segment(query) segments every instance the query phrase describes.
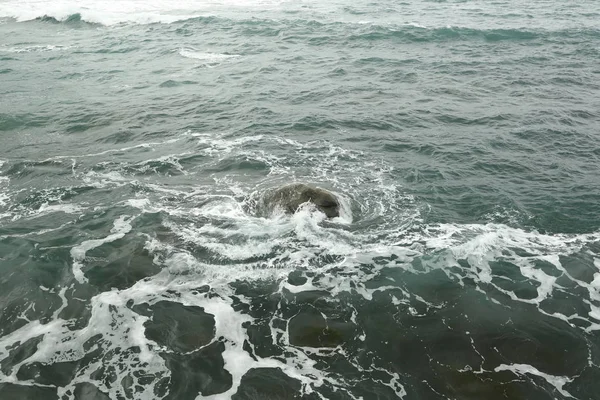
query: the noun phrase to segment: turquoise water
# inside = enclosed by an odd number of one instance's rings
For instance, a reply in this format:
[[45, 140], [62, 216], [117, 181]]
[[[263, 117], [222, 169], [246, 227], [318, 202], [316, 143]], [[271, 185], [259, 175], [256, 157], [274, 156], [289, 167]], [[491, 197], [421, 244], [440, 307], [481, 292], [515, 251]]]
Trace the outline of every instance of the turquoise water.
[[[600, 3], [441, 1], [375, 2], [185, 1], [173, 6], [155, 1], [62, 1], [0, 1], [0, 399], [9, 399], [547, 399], [595, 399], [600, 388], [600, 178]], [[264, 192], [291, 182], [306, 182], [332, 191], [342, 200], [341, 216], [332, 220], [308, 206], [291, 215], [262, 216], [255, 208]]]

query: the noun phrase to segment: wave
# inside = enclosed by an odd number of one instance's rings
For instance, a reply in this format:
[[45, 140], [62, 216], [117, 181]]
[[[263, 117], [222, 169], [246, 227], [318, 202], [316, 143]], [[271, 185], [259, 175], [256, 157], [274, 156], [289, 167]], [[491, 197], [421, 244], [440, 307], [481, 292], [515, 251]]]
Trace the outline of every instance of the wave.
[[178, 2], [176, 7], [167, 3], [156, 0], [144, 1], [128, 0], [116, 2], [100, 2], [92, 0], [75, 1], [71, 0], [47, 1], [23, 1], [10, 0], [0, 3], [0, 18], [10, 18], [20, 22], [38, 19], [47, 22], [69, 22], [82, 21], [107, 25], [114, 25], [124, 23], [144, 24], [157, 23], [170, 23], [200, 16], [221, 9], [259, 7], [267, 7], [279, 4], [281, 0], [221, 0], [217, 2], [210, 2], [195, 0], [186, 0]]
[[63, 22], [67, 24], [79, 23], [83, 22], [80, 13], [76, 13], [67, 16], [63, 19], [59, 20], [51, 16], [45, 15], [41, 17], [38, 17], [35, 19], [41, 22], [56, 23], [61, 23]]
[[479, 28], [459, 26], [428, 27], [415, 24], [409, 24], [399, 26], [371, 25], [366, 28], [359, 29], [349, 37], [349, 41], [360, 41], [395, 40], [411, 42], [425, 42], [446, 41], [477, 40], [489, 42], [514, 41], [555, 40], [596, 38], [600, 37], [600, 29], [568, 29], [554, 30], [527, 28]]
[[[47, 52], [67, 50], [71, 48], [71, 46], [57, 45], [30, 45], [32, 46], [10, 47], [0, 48], [0, 53], [4, 52], [9, 53], [20, 53], [41, 52]], [[2, 123], [4, 123], [6, 117], [2, 116]]]
[[548, 32], [523, 29], [479, 29], [467, 27], [454, 26], [436, 27], [430, 27], [414, 24], [408, 24], [399, 26], [389, 25], [370, 25], [365, 28], [357, 29], [353, 34], [348, 37], [350, 41], [364, 40], [371, 41], [395, 39], [403, 39], [410, 42], [446, 41], [466, 39], [482, 39], [488, 41], [515, 40], [529, 40], [539, 38]]
[[[100, 3], [90, 0], [79, 2], [70, 1], [23, 3], [14, 1], [0, 2], [0, 19], [9, 18], [19, 22], [36, 20], [41, 22], [73, 24], [80, 23], [100, 24], [106, 26], [125, 24], [149, 24], [158, 23], [169, 24], [178, 23], [210, 25], [222, 24], [227, 26], [252, 27], [251, 32], [243, 31], [255, 35], [272, 36], [274, 31], [282, 34], [282, 38], [291, 40], [304, 36], [311, 39], [314, 44], [331, 41], [342, 41], [346, 42], [359, 41], [398, 40], [410, 42], [469, 40], [482, 40], [490, 42], [536, 40], [546, 38], [566, 39], [583, 38], [600, 38], [600, 29], [593, 27], [564, 27], [560, 29], [544, 29], [537, 27], [507, 27], [500, 25], [487, 27], [477, 26], [434, 25], [416, 22], [398, 24], [348, 20], [332, 19], [325, 14], [306, 14], [306, 18], [289, 19], [283, 16], [275, 19], [266, 18], [254, 11], [263, 11], [283, 2], [279, 0], [221, 0], [217, 2], [201, 2], [193, 0], [184, 1], [175, 8], [156, 1], [142, 2], [132, 0], [116, 3]], [[253, 12], [249, 18], [246, 12], [236, 14], [236, 10], [243, 11], [250, 8]], [[316, 33], [328, 33], [323, 37], [312, 37]], [[283, 23], [286, 27], [286, 32], [280, 32]], [[228, 16], [223, 15], [224, 9]]]

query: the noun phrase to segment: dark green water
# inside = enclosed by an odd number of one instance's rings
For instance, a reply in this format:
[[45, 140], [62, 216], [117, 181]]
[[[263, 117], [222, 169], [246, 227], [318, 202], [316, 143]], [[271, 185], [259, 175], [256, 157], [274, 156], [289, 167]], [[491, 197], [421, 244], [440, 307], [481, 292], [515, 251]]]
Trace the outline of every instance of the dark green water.
[[[3, 399], [458, 399], [596, 399], [600, 384], [600, 5], [592, 1], [565, 4], [541, 0], [527, 6], [514, 1], [380, 2], [184, 2], [174, 7], [150, 1], [103, 4], [89, 0], [83, 3], [0, 1], [0, 394]], [[342, 216], [330, 221], [310, 206], [290, 215], [261, 216], [256, 207], [264, 192], [291, 182], [307, 182], [334, 191], [342, 201]]]

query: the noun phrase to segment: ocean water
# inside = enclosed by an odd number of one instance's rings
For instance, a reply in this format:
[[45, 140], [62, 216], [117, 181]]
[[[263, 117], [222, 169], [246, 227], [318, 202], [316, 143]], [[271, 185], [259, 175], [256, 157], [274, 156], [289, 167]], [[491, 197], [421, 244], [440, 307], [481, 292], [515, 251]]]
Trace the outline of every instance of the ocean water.
[[[121, 399], [490, 399], [597, 399], [600, 391], [600, 2], [591, 0], [573, 2], [497, 0], [398, 1], [300, 0], [71, 1], [0, 0], [0, 399], [116, 400]], [[341, 216], [331, 220], [307, 205], [293, 215], [260, 215], [255, 207], [266, 190], [301, 181], [331, 190], [342, 200]]]

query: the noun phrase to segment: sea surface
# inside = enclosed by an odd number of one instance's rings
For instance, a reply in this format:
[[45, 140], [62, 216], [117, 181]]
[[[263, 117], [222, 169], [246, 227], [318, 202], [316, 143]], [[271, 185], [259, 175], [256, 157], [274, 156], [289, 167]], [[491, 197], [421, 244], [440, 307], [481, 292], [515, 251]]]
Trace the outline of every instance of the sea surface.
[[[0, 0], [0, 400], [217, 399], [594, 400], [600, 394], [600, 1], [408, 0], [188, 0], [173, 2], [154, 0]], [[342, 202], [341, 216], [330, 220], [308, 204], [292, 215], [257, 212], [263, 193], [293, 182], [308, 183], [334, 192]]]

